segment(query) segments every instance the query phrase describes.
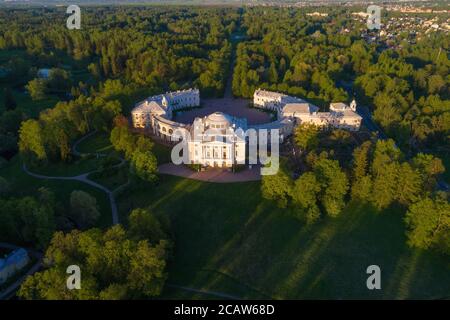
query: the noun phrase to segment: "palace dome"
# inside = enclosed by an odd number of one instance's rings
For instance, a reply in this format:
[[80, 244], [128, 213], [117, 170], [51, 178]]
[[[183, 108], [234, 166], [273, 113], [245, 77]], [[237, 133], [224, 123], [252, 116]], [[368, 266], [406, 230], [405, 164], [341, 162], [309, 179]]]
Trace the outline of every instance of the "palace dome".
[[221, 112], [214, 112], [206, 117], [206, 121], [205, 121], [207, 125], [220, 125], [231, 126], [232, 122], [231, 118], [227, 115]]

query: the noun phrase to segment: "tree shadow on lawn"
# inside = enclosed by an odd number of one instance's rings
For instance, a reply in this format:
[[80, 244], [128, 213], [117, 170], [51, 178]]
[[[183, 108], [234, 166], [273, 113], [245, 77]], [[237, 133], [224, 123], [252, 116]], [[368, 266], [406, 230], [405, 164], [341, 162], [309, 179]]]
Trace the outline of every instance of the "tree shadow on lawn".
[[[259, 182], [224, 184], [207, 183], [169, 176], [161, 176], [161, 182], [157, 187], [132, 193], [125, 198], [136, 207], [150, 207], [155, 214], [169, 218], [175, 241], [173, 258], [170, 262], [168, 283], [208, 291], [220, 292], [242, 298], [321, 299], [431, 298], [448, 295], [450, 279], [448, 259], [433, 252], [422, 253], [409, 248], [406, 244], [403, 210], [393, 207], [381, 212], [366, 204], [350, 203], [341, 215], [335, 219], [325, 218], [312, 226], [307, 226], [293, 217], [292, 209], [279, 209], [272, 202], [261, 199]], [[366, 286], [366, 267], [374, 264], [379, 265], [382, 273], [382, 290], [368, 290]], [[200, 296], [194, 293], [166, 290], [170, 299], [170, 292], [186, 298]]]
[[83, 154], [94, 153], [99, 153], [108, 154], [115, 151], [110, 141], [109, 133], [103, 132], [96, 132], [96, 133], [80, 142], [77, 147], [77, 151]]
[[[428, 298], [446, 293], [445, 284], [440, 277], [448, 278], [444, 261], [436, 254], [429, 253], [426, 257], [407, 247], [405, 243], [404, 228], [401, 212], [394, 208], [381, 213], [366, 205], [351, 204], [341, 216], [335, 219], [325, 219], [312, 227], [304, 225], [270, 203], [264, 201], [257, 203], [251, 213], [239, 212], [245, 219], [238, 223], [225, 216], [234, 213], [216, 211], [208, 223], [207, 214], [196, 221], [205, 225], [195, 229], [196, 239], [182, 237], [183, 245], [180, 249], [191, 253], [189, 246], [197, 247], [197, 254], [188, 257], [179, 253], [175, 254], [175, 269], [178, 258], [183, 261], [184, 271], [190, 275], [190, 286], [213, 291], [219, 291], [233, 288], [223, 276], [206, 274], [204, 270], [215, 270], [252, 289], [246, 290], [239, 290], [243, 298], [252, 298], [259, 297], [254, 292], [261, 292], [260, 298], [269, 297], [283, 299], [315, 298], [324, 299]], [[382, 271], [382, 290], [368, 290], [366, 286], [367, 275], [366, 268], [373, 264], [379, 265]], [[183, 221], [183, 227], [188, 228], [189, 221]], [[224, 291], [230, 295], [237, 291]], [[433, 262], [439, 262], [436, 267]]]

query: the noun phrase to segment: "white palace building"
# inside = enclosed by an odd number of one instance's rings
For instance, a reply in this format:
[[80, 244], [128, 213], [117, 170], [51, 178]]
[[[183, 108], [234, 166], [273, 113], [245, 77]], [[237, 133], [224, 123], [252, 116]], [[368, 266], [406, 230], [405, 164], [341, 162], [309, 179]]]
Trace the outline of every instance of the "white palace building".
[[330, 103], [330, 112], [320, 112], [318, 107], [302, 99], [284, 94], [259, 89], [255, 91], [253, 103], [256, 108], [269, 109], [277, 113], [277, 120], [267, 123], [255, 125], [247, 125], [247, 119], [233, 117], [218, 111], [201, 118], [197, 117], [191, 125], [179, 123], [171, 120], [173, 111], [200, 106], [200, 95], [198, 89], [189, 89], [149, 97], [145, 100], [137, 103], [132, 111], [132, 120], [134, 128], [144, 128], [149, 130], [155, 135], [167, 141], [174, 141], [173, 136], [181, 131], [189, 135], [188, 144], [188, 162], [206, 166], [229, 167], [236, 163], [245, 163], [246, 155], [246, 139], [237, 130], [258, 129], [279, 129], [280, 140], [291, 135], [296, 124], [309, 123], [322, 127], [339, 128], [354, 131], [359, 130], [362, 118], [356, 111], [356, 104], [354, 100], [349, 106], [342, 102]]

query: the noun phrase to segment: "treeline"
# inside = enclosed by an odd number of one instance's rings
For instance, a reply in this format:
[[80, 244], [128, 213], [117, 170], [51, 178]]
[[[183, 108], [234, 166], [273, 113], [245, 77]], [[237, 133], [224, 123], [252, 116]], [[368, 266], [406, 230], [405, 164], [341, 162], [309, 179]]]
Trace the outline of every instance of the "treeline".
[[[18, 149], [17, 145], [18, 139], [18, 133], [21, 123], [25, 118], [23, 112], [15, 108], [15, 104], [11, 106], [4, 112], [0, 116], [0, 168], [1, 166], [1, 161], [3, 158], [10, 158], [16, 153]], [[10, 90], [5, 90], [5, 94], [6, 98], [10, 93]]]
[[[449, 122], [449, 82], [448, 37], [440, 33], [431, 34], [412, 45], [405, 40], [398, 44], [399, 49], [386, 50], [360, 40], [361, 23], [350, 18], [349, 11], [332, 9], [327, 17], [318, 18], [306, 16], [301, 10], [277, 8], [245, 8], [241, 25], [249, 40], [238, 44], [236, 65], [233, 76], [233, 94], [250, 98], [256, 88], [261, 87], [303, 97], [325, 107], [332, 101], [347, 101], [350, 97], [343, 87], [351, 88], [353, 79], [358, 99], [373, 108], [375, 118], [390, 136], [394, 138], [402, 149], [408, 148], [415, 152], [422, 149], [448, 149]], [[66, 15], [62, 9], [4, 10], [0, 13], [0, 49], [26, 49], [31, 57], [42, 65], [50, 64], [63, 53], [79, 61], [88, 60], [90, 73], [100, 81], [119, 77], [127, 82], [154, 92], [197, 86], [205, 96], [223, 94], [231, 50], [228, 36], [237, 29], [240, 12], [236, 9], [216, 8], [160, 8], [118, 7], [83, 8], [83, 29], [75, 32], [65, 29]], [[8, 62], [0, 66], [17, 78], [25, 78], [31, 66], [30, 62], [20, 57], [11, 56]], [[37, 97], [48, 87], [44, 80], [34, 79], [28, 86], [29, 92]], [[11, 15], [17, 18], [13, 25], [6, 23]], [[65, 80], [52, 82], [57, 85], [67, 84]], [[49, 28], [40, 28], [43, 23]], [[65, 79], [64, 73], [58, 79]]]
[[130, 173], [145, 181], [154, 182], [157, 178], [157, 159], [152, 150], [154, 144], [150, 139], [141, 134], [133, 134], [130, 130], [128, 121], [124, 116], [120, 116], [115, 119], [115, 125], [110, 134], [110, 140], [115, 150], [123, 153], [126, 160], [128, 160], [130, 164]]
[[[130, 214], [127, 229], [120, 225], [114, 226], [105, 231], [98, 229], [92, 229], [85, 231], [74, 230], [69, 233], [56, 232], [53, 236], [45, 255], [45, 269], [28, 277], [19, 290], [18, 296], [24, 299], [55, 300], [81, 300], [92, 299], [107, 300], [152, 298], [160, 295], [167, 277], [166, 265], [172, 245], [163, 227], [150, 211], [143, 209], [135, 209]], [[71, 265], [76, 265], [80, 267], [82, 274], [82, 281], [80, 290], [66, 290], [67, 267]]]
[[250, 98], [258, 87], [283, 92], [305, 98], [326, 109], [329, 102], [348, 101], [351, 95], [355, 95], [360, 104], [370, 107], [375, 119], [387, 133], [406, 152], [416, 152], [423, 150], [446, 152], [449, 147], [450, 122], [449, 75], [450, 62], [448, 58], [449, 38], [444, 33], [438, 32], [424, 36], [415, 43], [410, 43], [406, 40], [399, 40], [395, 49], [385, 49], [382, 44], [369, 44], [360, 38], [365, 26], [351, 17], [346, 10], [330, 9], [328, 17], [315, 18], [306, 16], [301, 10], [290, 9], [249, 8], [245, 10], [243, 27], [246, 31], [248, 41], [240, 43], [237, 50], [237, 59], [233, 77], [233, 95]]
[[344, 31], [348, 26], [349, 19], [344, 15], [336, 13], [332, 21], [330, 17], [319, 21], [298, 10], [285, 9], [269, 10], [265, 8], [252, 8], [245, 11], [243, 25], [250, 40], [239, 45], [237, 53], [237, 61], [233, 79], [233, 92], [236, 96], [251, 97], [255, 89], [259, 87], [291, 94], [307, 98], [321, 105], [325, 105], [332, 101], [346, 101], [348, 97], [346, 92], [337, 85], [340, 80], [350, 80], [353, 69], [367, 63], [370, 56], [366, 51], [370, 52], [374, 48], [368, 48], [360, 41], [354, 41], [359, 38], [353, 27], [351, 32]]
[[403, 49], [394, 51], [388, 50], [383, 52], [369, 65], [364, 69], [364, 73], [356, 79], [355, 84], [362, 101], [372, 106], [374, 119], [379, 123], [389, 136], [394, 137], [401, 148], [415, 151], [425, 149], [449, 148], [450, 118], [450, 93], [449, 88], [450, 80], [448, 76], [450, 68], [450, 62], [446, 53], [449, 46], [449, 39], [445, 35], [436, 34], [424, 38], [415, 45], [402, 43]]
[[[263, 177], [261, 190], [264, 198], [274, 200], [282, 207], [290, 207], [297, 217], [309, 224], [314, 223], [323, 216], [335, 217], [342, 213], [348, 201], [370, 204], [380, 212], [394, 204], [408, 210], [405, 220], [408, 228], [408, 240], [411, 245], [423, 248], [434, 247], [450, 254], [450, 242], [448, 236], [450, 229], [450, 207], [447, 193], [436, 191], [437, 179], [445, 170], [441, 160], [429, 154], [418, 153], [415, 157], [408, 159], [395, 144], [393, 140], [367, 140], [353, 149], [352, 159], [341, 164], [339, 156], [335, 151], [342, 147], [342, 143], [330, 150], [318, 153], [314, 151], [316, 143], [319, 143], [318, 130], [312, 126], [299, 126], [296, 132], [296, 142], [303, 152], [302, 156], [304, 165], [298, 178], [293, 178], [292, 170], [285, 162], [276, 175]], [[321, 140], [340, 135], [335, 133], [322, 133]]]
[[112, 120], [121, 113], [122, 109], [121, 101], [116, 98], [126, 89], [120, 85], [120, 81], [108, 81], [100, 88], [100, 92], [94, 93], [88, 97], [81, 94], [75, 99], [65, 102], [60, 102], [52, 109], [48, 109], [41, 112], [38, 119], [29, 119], [23, 122], [19, 131], [19, 150], [26, 160], [33, 163], [51, 161], [65, 161], [69, 160], [71, 148], [71, 143], [78, 138], [90, 131], [96, 130], [101, 131], [109, 131], [112, 126]]
[[[0, 22], [8, 15], [14, 15], [16, 23], [12, 26], [8, 23], [0, 24], [0, 49], [25, 49], [34, 56], [52, 57], [62, 51], [77, 60], [90, 60], [88, 69], [96, 78], [103, 79], [120, 77], [128, 82], [151, 88], [157, 91], [173, 90], [193, 86], [199, 87], [204, 95], [219, 95], [223, 93], [225, 80], [230, 58], [231, 48], [229, 37], [236, 27], [237, 9], [215, 8], [179, 8], [100, 7], [96, 8], [83, 8], [83, 24], [81, 30], [68, 30], [65, 26], [66, 12], [59, 8], [46, 10], [36, 9], [29, 11], [17, 11], [10, 9], [3, 10], [0, 16]], [[44, 23], [47, 27], [41, 28]]]
[[70, 74], [66, 70], [58, 68], [54, 68], [49, 71], [49, 75], [48, 79], [38, 77], [31, 80], [28, 83], [25, 87], [33, 100], [39, 100], [44, 99], [47, 94], [54, 93], [68, 93], [72, 86], [72, 82]]
[[[82, 230], [92, 227], [97, 223], [100, 217], [100, 213], [96, 198], [84, 191], [78, 190], [74, 190], [70, 195], [70, 199], [56, 199], [55, 195], [50, 189], [43, 187], [39, 188], [36, 195], [19, 197], [12, 195], [12, 191], [7, 180], [0, 177], [0, 241], [31, 246], [41, 249], [45, 249], [48, 245], [55, 231], [67, 231], [76, 228]], [[65, 203], [69, 203], [68, 207]]]

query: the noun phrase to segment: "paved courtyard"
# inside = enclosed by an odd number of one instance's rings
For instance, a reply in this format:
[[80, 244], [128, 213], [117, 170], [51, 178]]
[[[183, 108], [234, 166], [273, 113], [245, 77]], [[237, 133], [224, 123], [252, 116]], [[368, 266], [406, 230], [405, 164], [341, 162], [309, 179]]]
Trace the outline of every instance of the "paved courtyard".
[[237, 99], [230, 97], [224, 97], [226, 98], [210, 99], [202, 99], [202, 108], [198, 108], [187, 111], [178, 112], [173, 119], [174, 121], [188, 124], [192, 124], [195, 117], [203, 117], [218, 111], [228, 114], [235, 117], [246, 118], [249, 125], [266, 123], [275, 120], [271, 118], [271, 114], [252, 108], [248, 107], [250, 100], [244, 99]]
[[176, 165], [172, 163], [166, 163], [168, 164], [163, 164], [158, 167], [158, 173], [163, 174], [173, 175], [196, 180], [219, 183], [245, 182], [246, 181], [257, 181], [261, 179], [260, 170], [260, 166], [253, 166], [252, 169], [246, 169], [242, 171], [234, 173], [225, 169], [213, 168], [209, 168], [205, 171], [196, 172], [190, 169], [183, 165]]

